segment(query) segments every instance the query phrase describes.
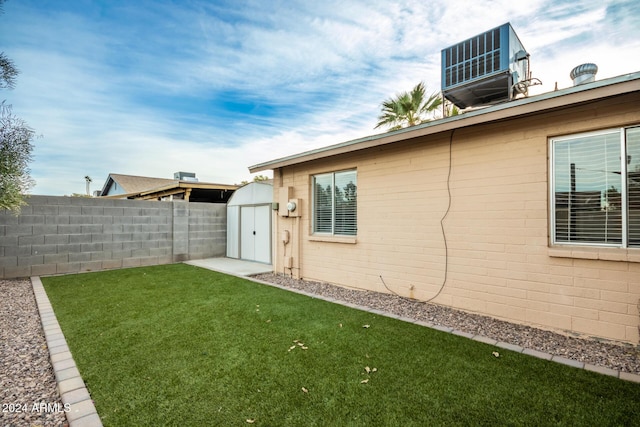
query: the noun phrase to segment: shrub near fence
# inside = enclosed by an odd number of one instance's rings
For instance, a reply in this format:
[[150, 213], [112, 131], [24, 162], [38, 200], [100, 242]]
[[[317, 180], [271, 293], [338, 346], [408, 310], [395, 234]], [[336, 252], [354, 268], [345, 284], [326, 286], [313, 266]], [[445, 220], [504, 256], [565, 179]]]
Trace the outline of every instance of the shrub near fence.
[[6, 211], [0, 211], [0, 278], [10, 278], [92, 271], [147, 265], [165, 264], [187, 260], [223, 256], [226, 252], [226, 204], [147, 201], [47, 196], [30, 196], [19, 215]]

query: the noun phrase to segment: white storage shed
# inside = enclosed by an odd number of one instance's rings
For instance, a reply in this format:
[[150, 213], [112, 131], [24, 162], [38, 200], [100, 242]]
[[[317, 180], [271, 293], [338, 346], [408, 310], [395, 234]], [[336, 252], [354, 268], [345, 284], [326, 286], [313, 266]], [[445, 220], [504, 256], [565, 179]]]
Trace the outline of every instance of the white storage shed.
[[236, 190], [227, 203], [227, 257], [271, 264], [272, 260], [272, 211], [273, 189], [272, 183], [252, 182]]

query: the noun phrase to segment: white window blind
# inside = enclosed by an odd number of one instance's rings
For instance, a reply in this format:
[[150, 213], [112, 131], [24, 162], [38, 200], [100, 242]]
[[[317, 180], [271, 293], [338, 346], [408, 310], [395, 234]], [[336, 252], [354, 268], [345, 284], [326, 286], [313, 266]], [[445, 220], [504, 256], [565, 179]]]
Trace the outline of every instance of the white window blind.
[[356, 235], [357, 227], [356, 214], [357, 216], [356, 201], [357, 197], [356, 176], [356, 171], [348, 171], [335, 174], [334, 191], [335, 221], [334, 234], [345, 235]]
[[640, 247], [640, 128], [636, 128], [627, 129], [626, 134], [627, 160], [627, 183], [628, 227], [628, 241], [630, 247]]
[[340, 235], [357, 235], [357, 174], [354, 170], [317, 175], [313, 177], [313, 233]]
[[637, 181], [640, 174], [640, 128], [616, 129], [592, 134], [573, 136], [552, 140], [552, 154], [553, 182], [552, 187], [553, 235], [555, 243], [594, 244], [626, 247], [640, 245], [640, 185]]
[[313, 210], [314, 226], [314, 232], [321, 233], [332, 233], [332, 213], [333, 209], [332, 196], [332, 174], [325, 174], [314, 177], [314, 206]]

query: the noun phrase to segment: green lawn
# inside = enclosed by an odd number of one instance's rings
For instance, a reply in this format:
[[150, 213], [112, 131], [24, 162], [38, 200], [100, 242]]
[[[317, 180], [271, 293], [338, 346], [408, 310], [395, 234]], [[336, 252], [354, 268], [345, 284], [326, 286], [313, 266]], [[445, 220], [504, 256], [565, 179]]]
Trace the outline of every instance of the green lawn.
[[640, 385], [537, 359], [459, 337], [187, 265], [177, 264], [151, 267], [43, 278], [45, 287], [72, 352], [105, 426], [238, 426], [245, 425], [278, 426], [321, 426], [546, 425], [640, 425]]

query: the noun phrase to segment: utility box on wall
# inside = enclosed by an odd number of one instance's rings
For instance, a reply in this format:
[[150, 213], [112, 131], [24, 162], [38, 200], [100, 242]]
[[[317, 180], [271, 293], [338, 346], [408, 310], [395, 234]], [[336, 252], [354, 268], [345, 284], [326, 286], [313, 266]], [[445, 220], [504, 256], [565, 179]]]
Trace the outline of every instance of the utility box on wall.
[[293, 193], [293, 187], [281, 187], [279, 189], [278, 200], [279, 208], [278, 212], [279, 216], [285, 217], [289, 217], [289, 211], [287, 207], [289, 201], [292, 197]]
[[285, 256], [283, 259], [283, 267], [289, 269], [291, 269], [293, 266], [293, 258], [289, 256]]
[[514, 85], [529, 78], [529, 56], [510, 24], [506, 23], [500, 26], [442, 50], [441, 55], [442, 64], [441, 71], [441, 86], [444, 97], [460, 108], [485, 105], [512, 99]]

